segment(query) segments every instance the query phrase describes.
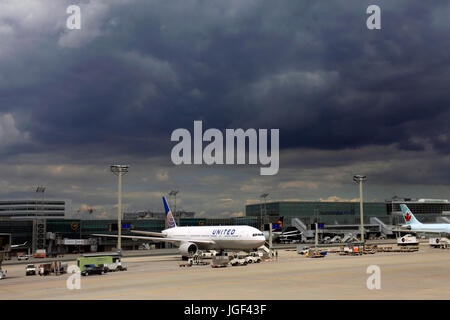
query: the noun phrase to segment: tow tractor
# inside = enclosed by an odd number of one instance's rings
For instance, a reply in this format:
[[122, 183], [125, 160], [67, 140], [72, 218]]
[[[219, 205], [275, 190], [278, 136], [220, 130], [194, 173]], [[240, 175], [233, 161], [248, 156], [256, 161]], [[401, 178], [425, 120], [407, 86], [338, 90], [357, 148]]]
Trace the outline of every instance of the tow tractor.
[[429, 245], [434, 248], [441, 248], [443, 249], [450, 248], [450, 241], [449, 239], [445, 237], [440, 237], [442, 238], [430, 238], [429, 241]]
[[412, 234], [407, 234], [407, 235], [397, 238], [397, 245], [401, 246], [412, 245], [419, 245], [419, 243], [416, 237], [411, 235]]

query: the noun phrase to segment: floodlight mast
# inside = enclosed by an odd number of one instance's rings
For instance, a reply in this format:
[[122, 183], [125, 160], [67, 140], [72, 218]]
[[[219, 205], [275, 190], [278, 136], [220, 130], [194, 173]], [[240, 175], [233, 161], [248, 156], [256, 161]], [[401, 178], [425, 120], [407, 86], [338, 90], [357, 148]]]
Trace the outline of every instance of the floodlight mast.
[[118, 176], [118, 237], [117, 250], [121, 250], [121, 240], [122, 222], [121, 224], [122, 218], [122, 176], [126, 174], [128, 172], [129, 166], [130, 165], [111, 165], [110, 168], [111, 172]]
[[[40, 193], [42, 194], [41, 203], [41, 214], [46, 214], [43, 212], [45, 207], [44, 204], [44, 195], [46, 188], [47, 187], [43, 186], [39, 185], [36, 189], [35, 191], [36, 193]], [[37, 217], [38, 215], [38, 211], [37, 213], [38, 207], [38, 201], [36, 198], [35, 207], [35, 213]]]
[[363, 244], [364, 246], [364, 234], [363, 207], [363, 192], [362, 185], [365, 180], [366, 180], [366, 176], [362, 175], [354, 175], [353, 180], [357, 183], [359, 183], [360, 201], [360, 219], [361, 237], [361, 241]]

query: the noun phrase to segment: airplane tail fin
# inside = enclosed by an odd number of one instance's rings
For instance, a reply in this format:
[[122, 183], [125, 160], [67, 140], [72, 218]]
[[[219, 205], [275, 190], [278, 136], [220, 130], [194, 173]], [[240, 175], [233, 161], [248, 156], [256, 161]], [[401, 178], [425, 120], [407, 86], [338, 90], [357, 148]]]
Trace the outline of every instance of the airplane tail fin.
[[163, 200], [166, 216], [168, 227], [168, 228], [172, 228], [177, 227], [176, 223], [171, 210], [170, 210], [169, 206], [165, 197], [163, 195]]
[[421, 224], [415, 217], [411, 211], [406, 205], [402, 204], [400, 204], [401, 209], [403, 213], [403, 217], [405, 221], [406, 225], [419, 224]]

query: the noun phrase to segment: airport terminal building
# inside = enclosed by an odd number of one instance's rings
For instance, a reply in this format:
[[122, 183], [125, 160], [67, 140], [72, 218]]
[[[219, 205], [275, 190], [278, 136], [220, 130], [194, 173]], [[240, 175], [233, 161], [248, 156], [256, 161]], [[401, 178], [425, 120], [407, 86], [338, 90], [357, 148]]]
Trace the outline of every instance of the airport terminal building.
[[15, 219], [64, 219], [66, 215], [71, 209], [71, 200], [53, 199], [23, 199], [21, 200], [4, 200], [0, 201], [0, 218]]
[[[268, 222], [274, 222], [280, 217], [284, 217], [284, 222], [285, 226], [289, 225], [292, 218], [300, 218], [307, 226], [317, 221], [330, 225], [360, 224], [360, 202], [338, 202], [316, 201], [279, 201], [272, 202], [247, 205], [245, 211], [247, 217], [259, 217]], [[434, 222], [440, 218], [450, 217], [450, 201], [442, 199], [418, 199], [394, 197], [383, 202], [365, 202], [363, 205], [364, 223], [369, 224], [372, 217], [377, 218], [385, 224], [392, 225], [403, 223], [400, 204], [405, 203], [420, 221], [425, 222]]]
[[[8, 201], [0, 201], [0, 233], [11, 234], [11, 244], [27, 243], [29, 250], [45, 249], [49, 252], [61, 253], [107, 251], [113, 250], [118, 242], [113, 238], [102, 238], [91, 236], [95, 233], [110, 234], [117, 234], [118, 227], [116, 219], [104, 220], [84, 220], [67, 218], [66, 214], [71, 202], [67, 200], [20, 200]], [[298, 226], [299, 220], [304, 233], [310, 232], [311, 226], [314, 222], [324, 223], [326, 228], [332, 232], [347, 228], [352, 232], [357, 229], [360, 222], [359, 202], [290, 201], [289, 201], [278, 201], [265, 204], [250, 204], [245, 207], [246, 216], [229, 218], [203, 218], [195, 217], [195, 213], [189, 212], [175, 216], [177, 224], [181, 226], [236, 225], [247, 225], [259, 228], [264, 224], [272, 223], [276, 224], [282, 222], [280, 226], [283, 230], [294, 227], [301, 230]], [[416, 199], [395, 197], [384, 202], [364, 202], [364, 222], [367, 232], [381, 229], [380, 225], [395, 225], [404, 223], [399, 204], [406, 203], [421, 222], [445, 222], [450, 223], [450, 204], [448, 200], [432, 199]], [[131, 230], [137, 230], [159, 232], [167, 227], [164, 213], [150, 213], [140, 212], [136, 214], [124, 214], [122, 222], [123, 235], [132, 235]], [[142, 240], [122, 239], [122, 246], [123, 250], [138, 250], [149, 241]], [[162, 243], [154, 243], [154, 247], [162, 247]]]
[[[0, 233], [11, 234], [11, 244], [18, 244], [27, 243], [27, 247], [33, 252], [37, 249], [45, 249], [49, 252], [62, 253], [85, 252], [108, 251], [114, 250], [117, 244], [117, 240], [113, 238], [104, 238], [94, 237], [91, 235], [95, 233], [106, 234], [117, 234], [117, 220], [90, 220], [68, 219], [0, 219]], [[237, 217], [233, 218], [207, 219], [205, 218], [182, 218], [176, 222], [181, 226], [233, 225], [248, 225], [258, 227], [258, 219], [254, 217]], [[132, 235], [131, 230], [138, 230], [155, 232], [159, 232], [166, 228], [166, 219], [124, 219], [122, 222], [122, 235]], [[138, 250], [148, 241], [142, 240], [122, 239], [122, 248], [125, 250]], [[162, 243], [153, 244], [154, 248], [163, 247]]]

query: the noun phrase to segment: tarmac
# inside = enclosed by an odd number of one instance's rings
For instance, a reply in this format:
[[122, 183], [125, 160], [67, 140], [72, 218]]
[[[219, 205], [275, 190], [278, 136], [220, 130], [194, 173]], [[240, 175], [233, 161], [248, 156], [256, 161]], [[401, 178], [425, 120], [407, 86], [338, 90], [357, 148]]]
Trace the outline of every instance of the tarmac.
[[[313, 259], [300, 255], [293, 249], [278, 250], [278, 259], [245, 266], [218, 268], [206, 266], [178, 267], [181, 260], [179, 255], [134, 257], [124, 257], [122, 261], [128, 263], [128, 271], [81, 277], [81, 289], [67, 289], [66, 282], [70, 275], [25, 276], [25, 265], [4, 265], [2, 270], [7, 270], [7, 278], [0, 281], [0, 299], [5, 300], [19, 299], [46, 300], [73, 299], [95, 299], [106, 300], [125, 299], [172, 300], [176, 299], [209, 300], [221, 299], [228, 300], [245, 300], [249, 299], [264, 300], [357, 299], [398, 299], [402, 300], [421, 299], [450, 299], [450, 249], [433, 249], [422, 243], [418, 252], [398, 253], [380, 253], [358, 256], [342, 256], [330, 252], [325, 258]], [[367, 282], [372, 273], [367, 273], [367, 268], [374, 265], [380, 268], [380, 289], [368, 289]]]

